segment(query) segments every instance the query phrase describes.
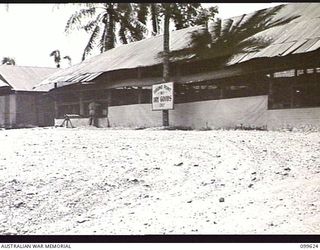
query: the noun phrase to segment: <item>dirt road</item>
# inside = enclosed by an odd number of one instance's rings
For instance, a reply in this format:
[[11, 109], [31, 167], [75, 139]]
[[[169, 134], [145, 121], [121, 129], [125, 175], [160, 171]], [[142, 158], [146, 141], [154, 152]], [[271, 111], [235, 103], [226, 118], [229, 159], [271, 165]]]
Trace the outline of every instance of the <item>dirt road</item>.
[[122, 130], [99, 129], [33, 128], [35, 129], [0, 130], [0, 234], [215, 234], [288, 233], [297, 234], [310, 233], [315, 234], [320, 233], [320, 133], [249, 131], [188, 131]]

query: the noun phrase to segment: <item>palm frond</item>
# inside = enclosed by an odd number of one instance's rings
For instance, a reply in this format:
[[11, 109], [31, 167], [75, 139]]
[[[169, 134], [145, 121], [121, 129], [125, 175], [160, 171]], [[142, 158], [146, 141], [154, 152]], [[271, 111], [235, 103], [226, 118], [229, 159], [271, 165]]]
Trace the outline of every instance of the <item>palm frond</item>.
[[54, 58], [55, 63], [57, 63], [58, 64], [61, 60], [60, 51], [59, 50], [55, 50], [51, 52], [50, 55], [51, 56], [55, 57]]
[[255, 13], [248, 15], [244, 15], [239, 18], [234, 20], [230, 19], [225, 20], [217, 19], [210, 28], [210, 31], [206, 30], [193, 32], [189, 48], [173, 52], [170, 55], [183, 57], [184, 56], [195, 54], [197, 59], [211, 59], [215, 58], [216, 62], [220, 63], [220, 66], [227, 62], [234, 55], [241, 53], [245, 53], [256, 52], [268, 46], [272, 43], [272, 39], [259, 37], [259, 33], [270, 28], [282, 25], [290, 22], [299, 16], [294, 16], [276, 19], [276, 14], [282, 9], [284, 5], [280, 5], [270, 9], [265, 9], [257, 11]]
[[127, 44], [128, 43], [126, 35], [126, 28], [123, 24], [122, 22], [120, 25], [119, 33], [119, 37], [120, 41], [124, 44]]
[[221, 30], [220, 37], [228, 36], [230, 33], [230, 31], [234, 21], [231, 19], [227, 19], [223, 22], [221, 22]]
[[104, 24], [103, 29], [102, 35], [100, 39], [98, 45], [99, 50], [100, 48], [100, 53], [103, 53], [105, 51], [106, 37], [108, 27], [107, 20], [106, 20]]
[[100, 28], [99, 25], [96, 25], [95, 29], [93, 31], [85, 48], [82, 56], [82, 61], [85, 60], [86, 56], [91, 52], [94, 47], [94, 45], [96, 42], [97, 37], [98, 37], [100, 32]]
[[222, 24], [222, 20], [219, 18], [212, 24], [210, 32], [212, 35], [213, 39], [217, 38], [221, 36]]
[[96, 13], [96, 9], [95, 7], [91, 7], [87, 9], [82, 9], [78, 11], [77, 11], [69, 18], [65, 27], [65, 32], [68, 33], [76, 27], [79, 28], [81, 27], [81, 22], [83, 18], [88, 17], [93, 17]]
[[16, 64], [15, 59], [14, 59], [10, 57], [3, 57], [2, 62], [1, 60], [1, 64], [6, 65], [15, 65]]
[[139, 3], [135, 5], [134, 4], [135, 10], [137, 13], [137, 17], [138, 21], [144, 24], [146, 24], [147, 21], [147, 17], [149, 13], [148, 6], [150, 4], [144, 3]]
[[62, 58], [70, 61], [71, 61], [71, 57], [69, 56], [65, 56]]

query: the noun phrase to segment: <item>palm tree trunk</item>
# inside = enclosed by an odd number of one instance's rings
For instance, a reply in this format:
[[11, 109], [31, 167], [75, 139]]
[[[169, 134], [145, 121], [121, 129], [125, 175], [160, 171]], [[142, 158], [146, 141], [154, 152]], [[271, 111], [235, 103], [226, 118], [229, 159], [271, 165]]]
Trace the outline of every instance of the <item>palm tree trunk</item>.
[[155, 4], [151, 4], [151, 16], [153, 31], [154, 33], [152, 34], [158, 34], [158, 24], [157, 19], [158, 17], [156, 12], [156, 8]]
[[115, 37], [114, 28], [115, 22], [113, 14], [114, 15], [113, 3], [109, 4], [107, 11], [108, 13], [108, 24], [106, 38], [105, 51], [109, 50], [113, 48], [114, 48], [114, 43]]
[[[163, 81], [165, 82], [169, 82], [170, 73], [169, 68], [169, 57], [170, 47], [169, 43], [170, 35], [169, 30], [170, 18], [170, 14], [169, 10], [170, 4], [165, 4], [165, 8], [164, 25], [163, 45]], [[169, 126], [169, 111], [167, 110], [163, 110], [162, 117], [163, 122], [163, 126]]]

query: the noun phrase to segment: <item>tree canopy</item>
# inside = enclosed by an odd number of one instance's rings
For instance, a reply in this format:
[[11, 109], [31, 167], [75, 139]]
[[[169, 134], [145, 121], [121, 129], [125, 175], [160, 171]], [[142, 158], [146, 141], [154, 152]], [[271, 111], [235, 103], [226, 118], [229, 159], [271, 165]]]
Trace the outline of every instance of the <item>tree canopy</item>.
[[258, 33], [271, 28], [291, 22], [294, 19], [298, 16], [277, 19], [275, 16], [285, 5], [280, 5], [269, 9], [262, 9], [250, 15], [243, 15], [238, 20], [228, 19], [223, 21], [220, 19], [215, 20], [208, 30], [207, 26], [201, 30], [193, 32], [191, 35], [191, 40], [189, 47], [178, 51], [174, 51], [170, 53], [171, 59], [178, 58], [188, 58], [193, 57], [193, 60], [215, 58], [222, 66], [233, 56], [240, 53], [258, 51], [267, 46], [272, 42], [272, 38], [263, 38], [256, 36]]
[[[81, 5], [82, 8], [75, 12], [68, 20], [64, 31], [68, 33], [76, 29], [86, 31], [90, 36], [83, 52], [82, 59], [83, 61], [95, 47], [99, 48], [101, 53], [115, 47], [117, 43], [125, 44], [146, 38], [149, 34], [156, 35], [161, 33], [161, 24], [164, 14], [164, 9], [163, 4], [159, 3], [86, 3]], [[179, 29], [199, 24], [203, 24], [217, 13], [217, 8], [213, 7], [208, 9], [203, 8], [200, 3], [181, 4], [183, 3], [171, 3], [170, 16], [174, 24], [176, 29]]]
[[14, 59], [10, 57], [3, 57], [3, 58], [1, 62], [2, 65], [16, 65], [15, 59]]

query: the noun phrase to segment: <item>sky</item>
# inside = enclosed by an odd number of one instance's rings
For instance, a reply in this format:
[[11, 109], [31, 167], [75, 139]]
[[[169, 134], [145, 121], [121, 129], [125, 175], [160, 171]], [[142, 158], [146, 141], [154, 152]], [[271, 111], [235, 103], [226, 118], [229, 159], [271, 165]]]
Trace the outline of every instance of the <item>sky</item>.
[[[6, 4], [0, 4], [0, 60], [4, 57], [11, 57], [15, 59], [17, 65], [24, 66], [55, 67], [54, 59], [48, 55], [57, 48], [61, 52], [61, 56], [70, 56], [73, 64], [81, 62], [82, 53], [89, 37], [84, 31], [75, 31], [69, 34], [64, 33], [65, 25], [70, 16], [78, 9], [78, 6], [71, 4], [37, 4], [9, 4], [9, 10], [6, 10]], [[252, 12], [256, 10], [271, 7], [283, 3], [221, 3], [217, 4], [205, 3], [204, 7], [214, 6], [218, 5], [219, 13], [216, 17], [226, 18]], [[62, 68], [68, 67], [68, 61], [64, 60], [61, 65]]]

